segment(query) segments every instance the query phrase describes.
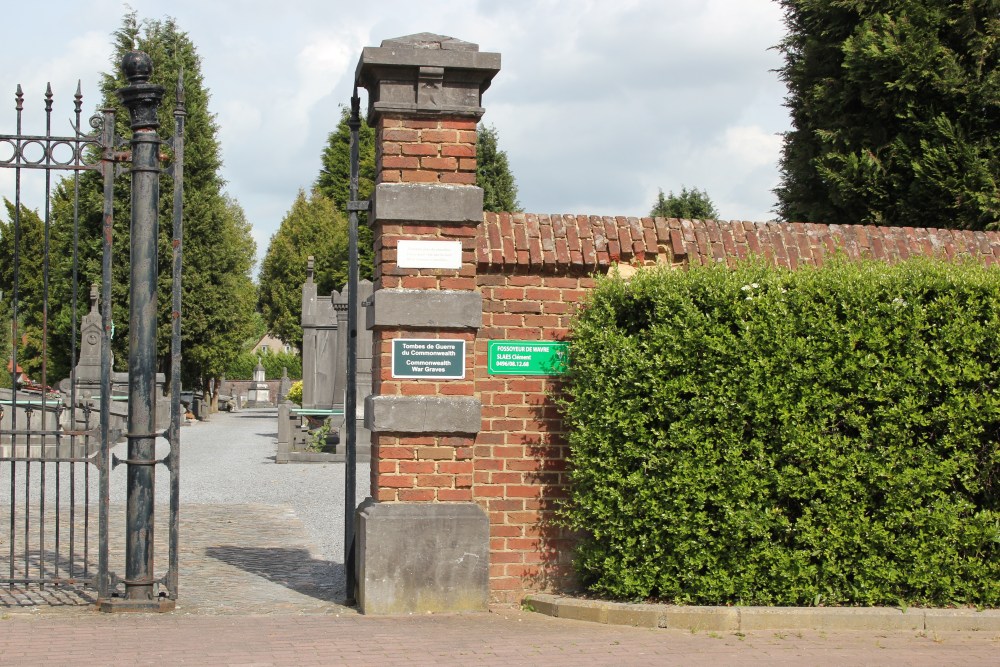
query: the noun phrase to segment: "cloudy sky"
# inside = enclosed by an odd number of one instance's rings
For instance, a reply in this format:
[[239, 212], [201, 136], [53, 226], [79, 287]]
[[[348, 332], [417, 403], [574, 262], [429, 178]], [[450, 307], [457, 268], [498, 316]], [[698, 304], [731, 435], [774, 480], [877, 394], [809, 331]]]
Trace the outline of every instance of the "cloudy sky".
[[[522, 208], [532, 213], [647, 215], [660, 187], [666, 192], [692, 186], [707, 190], [725, 219], [771, 220], [781, 133], [789, 127], [782, 101], [786, 90], [773, 71], [781, 62], [774, 47], [785, 32], [777, 0], [377, 0], [366, 2], [335, 0], [230, 0], [222, 3], [203, 0], [129, 0], [141, 19], [173, 16], [197, 46], [218, 122], [228, 191], [241, 203], [253, 225], [260, 256], [300, 188], [309, 188], [318, 173], [320, 153], [339, 116], [338, 105], [349, 101], [360, 50], [388, 38], [431, 31], [479, 44], [481, 49], [502, 54], [502, 69], [484, 96], [485, 122], [496, 127], [517, 181]], [[55, 119], [69, 118], [77, 79], [82, 80], [87, 112], [98, 102], [97, 73], [111, 69], [111, 33], [119, 26], [127, 5], [117, 0], [10, 2], [4, 9], [5, 36], [0, 45], [0, 134], [13, 133], [13, 91], [20, 82], [26, 94], [25, 131], [41, 133], [29, 115], [39, 109], [47, 81], [56, 95]], [[10, 196], [11, 176], [0, 172], [0, 195]]]

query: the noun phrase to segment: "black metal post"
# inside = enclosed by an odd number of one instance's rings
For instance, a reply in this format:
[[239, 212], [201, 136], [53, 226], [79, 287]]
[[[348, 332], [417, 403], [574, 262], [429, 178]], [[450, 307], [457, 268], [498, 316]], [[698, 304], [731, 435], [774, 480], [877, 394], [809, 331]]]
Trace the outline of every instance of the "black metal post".
[[[98, 595], [100, 600], [108, 600], [111, 590], [109, 558], [109, 528], [110, 450], [111, 446], [110, 413], [112, 386], [111, 336], [112, 326], [111, 288], [112, 284], [113, 212], [115, 160], [116, 114], [113, 109], [105, 109], [102, 113], [101, 138], [102, 155], [101, 166], [103, 182], [102, 259], [102, 277], [101, 306], [102, 332], [100, 352], [100, 370], [101, 395], [100, 399], [99, 516]], [[71, 482], [71, 494], [74, 487]]]
[[170, 598], [176, 600], [178, 592], [179, 493], [180, 426], [182, 417], [180, 403], [181, 381], [181, 336], [183, 240], [183, 180], [184, 132], [186, 113], [183, 79], [183, 70], [179, 74], [176, 90], [175, 125], [173, 140], [173, 163], [171, 167], [174, 189], [172, 250], [173, 256], [172, 310], [171, 357], [171, 419], [169, 436], [170, 452], [169, 460], [170, 480], [170, 496], [169, 561], [167, 583]]
[[130, 266], [128, 433], [126, 570], [124, 582], [126, 601], [134, 604], [153, 603], [156, 596], [154, 576], [154, 479], [156, 426], [155, 421], [155, 384], [157, 353], [157, 259], [159, 180], [160, 173], [157, 110], [164, 93], [164, 87], [149, 83], [153, 63], [148, 55], [137, 50], [125, 54], [122, 67], [130, 85], [117, 92], [130, 114], [132, 134]]
[[346, 581], [346, 604], [354, 604], [356, 597], [356, 580], [354, 550], [355, 531], [354, 520], [356, 505], [356, 441], [357, 385], [358, 269], [358, 218], [359, 154], [360, 102], [356, 89], [351, 101], [351, 113], [348, 123], [351, 132], [350, 165], [349, 242], [348, 315], [347, 325], [348, 331], [346, 370], [347, 381], [345, 403], [346, 448], [345, 457], [345, 485], [344, 558]]

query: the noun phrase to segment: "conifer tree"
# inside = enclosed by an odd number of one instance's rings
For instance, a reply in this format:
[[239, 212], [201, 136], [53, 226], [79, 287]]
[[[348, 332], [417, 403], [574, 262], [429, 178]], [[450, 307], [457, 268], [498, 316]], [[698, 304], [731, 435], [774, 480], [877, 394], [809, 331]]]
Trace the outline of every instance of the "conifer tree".
[[259, 309], [271, 332], [285, 342], [301, 349], [302, 342], [301, 313], [302, 286], [306, 279], [308, 256], [315, 257], [315, 279], [319, 295], [328, 295], [335, 290], [340, 291], [347, 280], [347, 220], [334, 200], [316, 189], [309, 197], [301, 189], [291, 208], [282, 221], [277, 232], [272, 236], [260, 271]]
[[786, 59], [780, 74], [790, 89], [787, 100], [793, 127], [786, 135], [780, 166], [784, 180], [776, 190], [779, 212], [784, 219], [817, 222], [992, 229], [1000, 224], [1000, 18], [996, 0], [894, 0], [883, 2], [829, 2], [818, 0], [782, 0], [788, 33], [779, 47]]
[[[220, 171], [222, 162], [214, 116], [209, 110], [209, 93], [202, 80], [200, 59], [193, 43], [173, 19], [139, 21], [134, 11], [126, 15], [114, 36], [111, 70], [102, 76], [103, 106], [116, 109], [117, 132], [124, 137], [130, 136], [128, 112], [119, 101], [115, 92], [128, 84], [119, 66], [127, 51], [137, 48], [149, 54], [153, 62], [152, 83], [164, 86], [165, 94], [158, 113], [162, 136], [173, 134], [178, 75], [183, 71], [186, 116], [184, 182], [184, 252], [182, 342], [184, 353], [182, 372], [186, 383], [210, 384], [241, 351], [235, 341], [244, 339], [252, 321], [256, 297], [251, 275], [255, 248], [248, 224], [238, 204], [225, 196]], [[118, 368], [127, 357], [128, 305], [129, 178], [120, 176], [115, 182], [113, 285], [114, 351]], [[158, 342], [162, 370], [168, 371], [171, 298], [172, 180], [166, 172], [161, 176], [159, 230]], [[97, 174], [87, 173], [81, 180], [81, 283], [100, 281], [102, 184]], [[54, 211], [65, 222], [71, 214], [72, 184], [64, 180], [57, 190]], [[64, 263], [72, 256], [67, 224], [60, 225]]]
[[[42, 360], [44, 224], [38, 214], [22, 205], [18, 217], [17, 249], [18, 259], [17, 321], [13, 323], [15, 231], [15, 217], [18, 213], [13, 203], [3, 198], [7, 221], [0, 219], [0, 257], [5, 258], [0, 264], [0, 291], [3, 295], [0, 306], [0, 375], [5, 378], [2, 386], [9, 387], [11, 383], [7, 368], [13, 349], [13, 338], [17, 338], [17, 363], [34, 381], [41, 381]], [[61, 359], [58, 365], [48, 364], [46, 382], [50, 384], [68, 368], [66, 361]]]
[[657, 199], [649, 215], [656, 217], [692, 219], [718, 219], [719, 213], [707, 192], [694, 187], [690, 190], [683, 186], [681, 192], [676, 195], [671, 191], [667, 197], [660, 188]]
[[483, 125], [479, 129], [477, 140], [477, 185], [484, 190], [484, 210], [491, 212], [520, 212], [521, 208], [517, 198], [517, 185], [510, 168], [506, 151], [498, 149], [498, 134], [495, 127]]
[[[301, 191], [270, 242], [261, 270], [258, 307], [271, 331], [287, 343], [301, 347], [301, 289], [306, 277], [306, 259], [311, 255], [315, 257], [315, 279], [320, 295], [342, 289], [347, 279], [347, 208], [350, 180], [350, 147], [349, 110], [342, 106], [338, 126], [329, 135], [321, 157], [321, 169], [310, 196]], [[489, 127], [480, 127], [477, 150], [477, 184], [484, 189], [484, 210], [519, 212], [516, 184], [510, 171], [506, 153], [498, 149], [496, 129]], [[375, 172], [375, 131], [362, 119], [359, 135], [359, 200], [367, 200], [374, 190]], [[372, 278], [373, 236], [364, 213], [359, 215], [358, 241], [360, 278]]]

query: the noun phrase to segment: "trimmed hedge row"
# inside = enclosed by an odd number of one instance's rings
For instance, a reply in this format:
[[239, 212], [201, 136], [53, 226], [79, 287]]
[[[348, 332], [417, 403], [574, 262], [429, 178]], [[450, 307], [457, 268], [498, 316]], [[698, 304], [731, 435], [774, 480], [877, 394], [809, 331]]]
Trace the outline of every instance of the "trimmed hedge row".
[[302, 377], [302, 360], [298, 354], [291, 352], [265, 352], [258, 355], [248, 351], [240, 354], [227, 370], [226, 375], [226, 380], [252, 380], [254, 370], [259, 359], [265, 370], [265, 377], [269, 380], [282, 378], [282, 368], [286, 368], [289, 378], [296, 379]]
[[652, 598], [691, 604], [998, 605], [1000, 589], [1000, 271], [923, 260], [890, 265], [842, 262], [790, 272], [762, 265], [642, 271], [630, 281], [602, 279], [574, 324], [564, 410], [569, 432], [572, 486], [562, 521], [583, 534], [576, 563], [586, 585], [597, 594], [628, 599]]

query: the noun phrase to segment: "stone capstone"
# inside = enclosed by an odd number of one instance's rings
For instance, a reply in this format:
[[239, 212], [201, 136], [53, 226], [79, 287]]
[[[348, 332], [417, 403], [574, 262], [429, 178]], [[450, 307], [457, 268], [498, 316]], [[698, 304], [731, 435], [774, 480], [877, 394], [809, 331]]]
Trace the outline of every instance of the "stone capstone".
[[421, 328], [430, 327], [438, 329], [470, 328], [475, 329], [482, 327], [482, 296], [479, 292], [444, 290], [382, 289], [374, 293], [371, 305], [367, 308], [366, 323], [367, 329], [392, 327], [405, 328]]
[[470, 223], [479, 224], [483, 217], [483, 191], [480, 187], [458, 185], [407, 183], [383, 183], [376, 186], [373, 196], [373, 218], [379, 222], [397, 221], [417, 223]]
[[480, 432], [482, 415], [482, 406], [480, 400], [469, 397], [408, 396], [368, 396], [365, 401], [365, 427], [371, 431], [379, 433], [403, 433], [450, 434], [454, 433], [471, 434]]

